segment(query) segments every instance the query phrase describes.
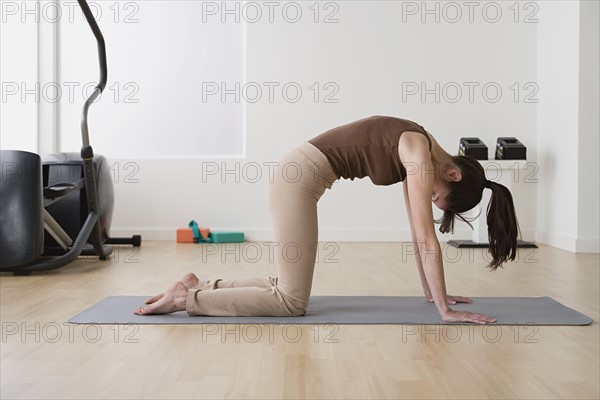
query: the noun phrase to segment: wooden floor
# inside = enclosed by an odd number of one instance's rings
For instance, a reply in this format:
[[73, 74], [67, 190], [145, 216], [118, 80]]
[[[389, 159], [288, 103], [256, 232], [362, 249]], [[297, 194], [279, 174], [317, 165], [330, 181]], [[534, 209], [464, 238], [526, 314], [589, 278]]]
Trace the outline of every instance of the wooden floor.
[[[548, 247], [520, 250], [519, 261], [493, 273], [485, 269], [483, 250], [444, 248], [448, 293], [471, 296], [549, 296], [595, 319], [593, 325], [580, 327], [438, 326], [385, 325], [297, 326], [238, 326], [234, 325], [146, 326], [83, 326], [66, 324], [66, 320], [109, 295], [149, 295], [161, 291], [191, 270], [203, 278], [264, 276], [274, 274], [271, 246], [266, 243], [206, 247], [165, 242], [146, 242], [139, 251], [121, 247], [111, 261], [80, 260], [60, 270], [23, 277], [0, 275], [0, 311], [2, 326], [0, 392], [1, 399], [222, 398], [278, 399], [282, 398], [465, 399], [599, 399], [599, 254], [574, 254]], [[313, 295], [422, 295], [410, 246], [399, 243], [321, 243], [313, 290]]]

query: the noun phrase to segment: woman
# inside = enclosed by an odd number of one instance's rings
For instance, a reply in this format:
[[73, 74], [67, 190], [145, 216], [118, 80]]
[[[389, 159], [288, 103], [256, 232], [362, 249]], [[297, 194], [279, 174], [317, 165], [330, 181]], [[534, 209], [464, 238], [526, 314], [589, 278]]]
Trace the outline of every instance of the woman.
[[413, 241], [417, 246], [416, 260], [425, 296], [428, 301], [433, 302], [444, 321], [484, 323], [495, 322], [494, 318], [483, 314], [452, 310], [448, 305], [460, 302], [472, 303], [469, 298], [446, 295], [441, 249], [435, 233], [431, 202], [444, 211], [440, 228], [441, 233], [453, 232], [455, 217], [479, 204], [485, 187], [492, 190], [487, 219], [492, 260], [489, 266], [494, 269], [516, 256], [518, 227], [511, 194], [506, 187], [487, 180], [481, 165], [470, 157], [449, 155], [422, 126], [410, 121], [392, 117], [374, 116], [332, 129], [298, 146], [285, 154], [275, 170], [274, 179], [269, 188], [269, 199], [274, 231], [278, 277], [246, 279], [200, 281], [194, 274], [188, 274], [165, 292], [147, 300], [145, 306], [134, 311], [137, 315], [160, 314], [186, 310], [190, 315], [233, 316], [300, 316], [306, 313], [310, 295], [318, 241], [317, 202], [324, 192], [339, 178], [350, 179], [369, 177], [375, 185], [389, 185], [403, 181], [406, 207]]

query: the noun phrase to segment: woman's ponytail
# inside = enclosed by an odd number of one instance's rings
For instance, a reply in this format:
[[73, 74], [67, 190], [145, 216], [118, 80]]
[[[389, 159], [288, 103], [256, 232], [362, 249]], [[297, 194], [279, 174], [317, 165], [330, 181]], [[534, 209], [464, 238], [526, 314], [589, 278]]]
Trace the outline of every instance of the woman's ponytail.
[[487, 217], [489, 248], [492, 258], [488, 267], [495, 270], [506, 261], [514, 261], [517, 251], [517, 241], [519, 230], [513, 199], [509, 190], [503, 185], [490, 181], [486, 181], [484, 186], [492, 190], [491, 198], [487, 210]]
[[459, 181], [447, 183], [450, 190], [448, 209], [444, 213], [442, 219], [436, 222], [441, 224], [440, 229], [442, 233], [452, 232], [454, 227], [454, 221], [456, 217], [471, 225], [461, 214], [474, 208], [481, 202], [483, 191], [487, 188], [492, 191], [491, 197], [487, 210], [487, 217], [489, 248], [492, 258], [488, 266], [494, 271], [505, 262], [515, 260], [517, 251], [517, 238], [519, 234], [519, 229], [512, 196], [509, 190], [504, 186], [486, 179], [485, 172], [479, 161], [467, 156], [454, 156], [451, 163], [461, 171], [462, 177]]

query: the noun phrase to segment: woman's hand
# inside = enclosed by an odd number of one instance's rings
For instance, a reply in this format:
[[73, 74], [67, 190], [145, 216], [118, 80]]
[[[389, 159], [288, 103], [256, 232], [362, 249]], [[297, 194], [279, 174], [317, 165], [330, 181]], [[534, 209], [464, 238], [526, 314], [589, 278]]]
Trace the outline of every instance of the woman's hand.
[[[470, 322], [482, 324], [491, 323], [496, 322], [496, 319], [484, 314], [478, 313], [474, 313], [466, 311], [461, 311], [449, 310], [446, 314], [442, 315], [442, 319], [446, 322]], [[472, 303], [471, 299], [466, 297], [458, 296], [447, 295], [448, 304], [467, 303]], [[427, 296], [427, 302], [435, 302], [431, 296]]]
[[496, 322], [496, 319], [484, 314], [478, 313], [474, 313], [465, 311], [450, 310], [443, 315], [442, 314], [442, 319], [446, 322], [471, 322], [481, 324], [491, 323]]
[[[458, 296], [447, 295], [447, 300], [448, 304], [467, 303], [471, 304], [472, 303], [471, 299], [466, 297]], [[434, 302], [433, 297], [430, 295], [426, 297], [428, 302], [432, 303]]]

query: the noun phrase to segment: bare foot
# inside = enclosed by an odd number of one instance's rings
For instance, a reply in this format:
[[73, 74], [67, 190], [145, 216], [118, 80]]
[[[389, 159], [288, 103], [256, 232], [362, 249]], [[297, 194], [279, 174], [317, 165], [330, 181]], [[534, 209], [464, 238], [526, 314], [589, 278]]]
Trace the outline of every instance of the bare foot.
[[141, 307], [133, 312], [137, 315], [164, 314], [174, 313], [173, 312], [186, 310], [186, 306], [188, 289], [181, 281], [178, 281], [169, 288], [159, 300], [149, 305]]
[[[181, 280], [181, 281], [187, 288], [191, 288], [192, 289], [196, 288], [199, 282], [199, 279], [195, 274], [191, 273], [187, 273]], [[161, 293], [145, 300], [145, 304], [152, 304], [160, 300], [166, 294], [162, 293]]]
[[199, 278], [193, 273], [187, 273], [181, 280], [182, 283], [186, 285], [187, 288], [192, 289], [196, 289], [199, 283]]
[[149, 298], [145, 300], [145, 304], [152, 304], [156, 302], [162, 298], [163, 298], [165, 294], [163, 293], [161, 293], [151, 298]]

